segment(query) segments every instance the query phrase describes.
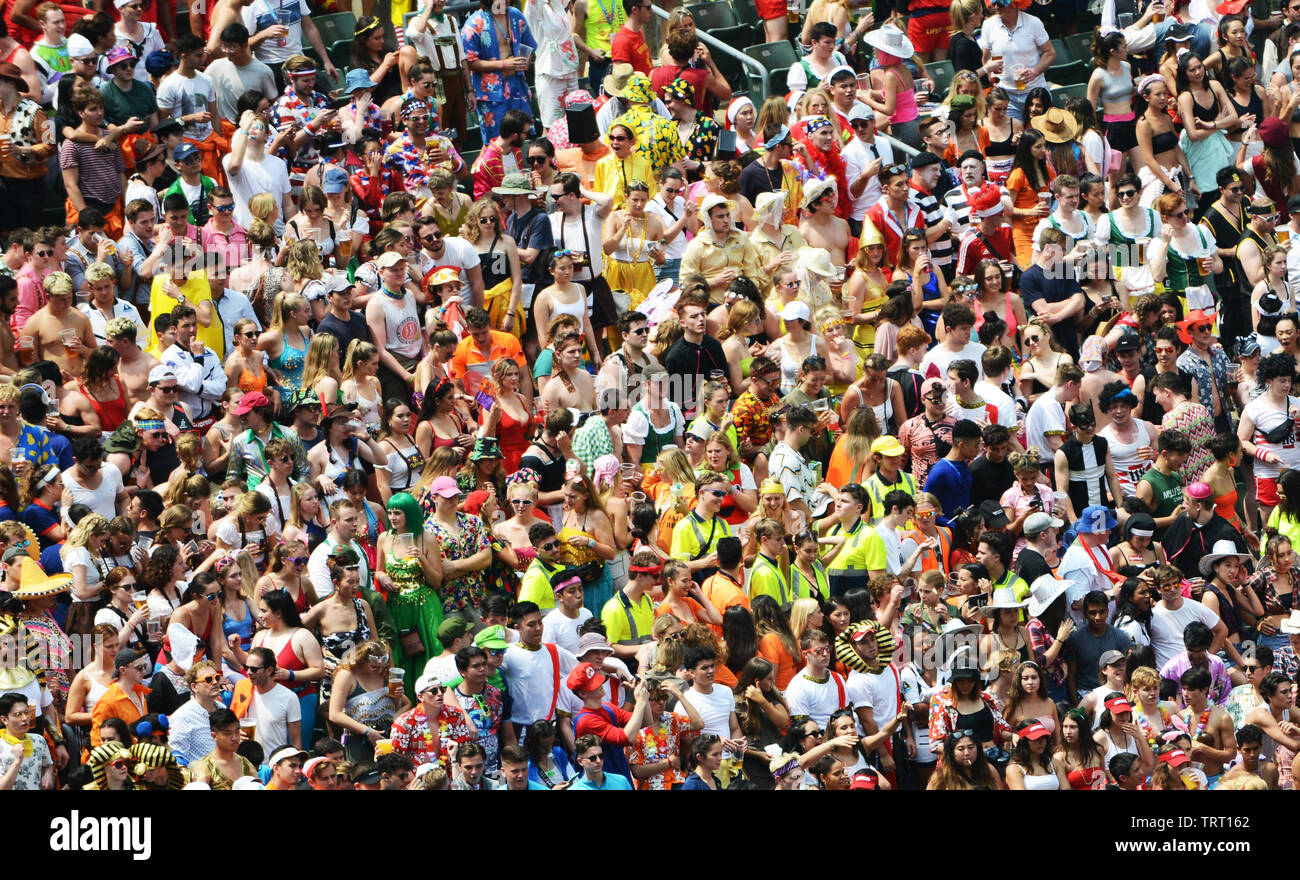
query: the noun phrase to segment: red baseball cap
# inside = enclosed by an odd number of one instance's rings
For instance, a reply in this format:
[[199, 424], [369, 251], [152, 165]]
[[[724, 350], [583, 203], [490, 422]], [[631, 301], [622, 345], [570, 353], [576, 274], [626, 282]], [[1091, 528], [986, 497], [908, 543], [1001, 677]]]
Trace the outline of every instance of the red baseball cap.
[[1125, 697], [1115, 697], [1104, 702], [1105, 707], [1112, 715], [1119, 714], [1126, 712], [1132, 712], [1132, 705]]
[[591, 663], [582, 662], [569, 673], [566, 683], [569, 689], [575, 691], [586, 691], [595, 690], [603, 687], [607, 677], [599, 672]]
[[1159, 755], [1160, 762], [1176, 767], [1184, 765], [1189, 763], [1189, 759], [1185, 751], [1181, 749], [1176, 749]]
[[1032, 741], [1046, 737], [1051, 737], [1051, 732], [1040, 722], [1036, 722], [1018, 731], [1018, 735], [1023, 738]]
[[878, 786], [878, 779], [874, 773], [866, 772], [859, 772], [853, 776], [852, 781], [850, 786], [850, 790], [875, 790]]

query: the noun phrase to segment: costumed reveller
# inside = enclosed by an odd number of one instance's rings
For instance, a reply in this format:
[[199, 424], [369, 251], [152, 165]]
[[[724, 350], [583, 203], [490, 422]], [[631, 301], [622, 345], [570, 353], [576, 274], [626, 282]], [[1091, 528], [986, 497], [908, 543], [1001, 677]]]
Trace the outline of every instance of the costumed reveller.
[[[460, 33], [475, 100], [474, 108], [479, 118], [483, 144], [497, 137], [501, 120], [509, 109], [518, 109], [530, 114], [529, 91], [525, 78], [530, 56], [538, 47], [522, 11], [499, 0], [480, 0], [481, 8], [468, 15]], [[502, 46], [502, 37], [508, 38], [509, 46]]]
[[881, 200], [867, 209], [858, 246], [862, 248], [873, 232], [879, 232], [885, 247], [887, 265], [898, 266], [903, 236], [906, 230], [924, 227], [924, 218], [919, 206], [908, 201], [910, 188], [908, 166], [904, 162], [884, 167], [879, 174], [882, 189]]
[[749, 232], [750, 239], [765, 273], [759, 278], [751, 278], [765, 297], [772, 294], [776, 271], [792, 265], [796, 254], [800, 253], [807, 243], [796, 226], [783, 222], [786, 194], [783, 190], [759, 193], [755, 200], [752, 218], [754, 228]]
[[[610, 131], [617, 125], [621, 124], [631, 129], [635, 136], [638, 150], [650, 163], [654, 180], [665, 166], [676, 164], [686, 157], [686, 149], [679, 138], [676, 123], [655, 113], [651, 106], [654, 96], [650, 78], [641, 74], [632, 74], [622, 92], [622, 97], [628, 109], [611, 124]], [[611, 139], [610, 146], [616, 146]]]
[[394, 586], [385, 599], [399, 638], [394, 647], [393, 665], [406, 671], [405, 688], [414, 693], [414, 684], [428, 660], [435, 656], [438, 648], [437, 632], [445, 616], [437, 590], [442, 580], [442, 556], [437, 541], [424, 530], [425, 514], [416, 499], [408, 492], [398, 492], [391, 496], [386, 506], [390, 529], [380, 534], [377, 549], [377, 570], [387, 573]]
[[812, 116], [795, 127], [794, 133], [797, 144], [792, 161], [802, 184], [806, 185], [813, 180], [833, 179], [836, 187], [836, 217], [848, 217], [851, 209], [851, 203], [846, 173], [846, 165], [836, 141], [834, 126], [830, 119], [824, 116]]

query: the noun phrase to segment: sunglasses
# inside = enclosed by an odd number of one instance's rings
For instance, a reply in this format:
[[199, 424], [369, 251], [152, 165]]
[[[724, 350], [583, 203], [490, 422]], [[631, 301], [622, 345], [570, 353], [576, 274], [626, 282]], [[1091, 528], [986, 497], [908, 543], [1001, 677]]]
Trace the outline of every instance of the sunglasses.
[[649, 331], [648, 328], [644, 326], [634, 330], [630, 330], [627, 335], [647, 335]]
[[118, 759], [109, 763], [109, 766], [118, 770], [124, 770], [129, 767], [129, 763], [125, 760]]
[[1123, 191], [1118, 191], [1116, 196], [1120, 199], [1131, 198], [1137, 194], [1137, 190], [1125, 190]]
[[554, 540], [541, 545], [540, 544], [540, 549], [547, 551], [552, 551], [560, 546], [560, 541]]
[[914, 514], [914, 518], [924, 520], [932, 519], [935, 515], [935, 511], [930, 511], [921, 512], [917, 510]]
[[488, 649], [487, 652], [490, 656], [498, 657], [504, 655], [506, 649]]
[[213, 206], [213, 210], [214, 210], [220, 213], [233, 213], [235, 209], [235, 205], [232, 203], [228, 205], [219, 205]]
[[1261, 668], [1257, 665], [1244, 665], [1240, 667], [1242, 671], [1247, 673], [1259, 670]]
[[808, 649], [803, 651], [804, 654], [821, 656], [825, 656], [829, 655], [829, 648], [825, 646]]
[[478, 219], [479, 224], [495, 224], [497, 219], [495, 216], [485, 216]]
[[607, 139], [611, 142], [619, 142], [628, 140], [627, 136], [623, 135], [615, 134], [610, 134]]
[[258, 666], [256, 667], [249, 666], [244, 666], [244, 673], [247, 675], [251, 675], [262, 670], [267, 667]]
[[287, 561], [296, 565], [304, 565], [308, 563], [310, 558], [309, 556], [296, 556], [287, 558]]
[[34, 252], [36, 256], [41, 257], [49, 257], [53, 255], [53, 250], [36, 250]]
[[219, 675], [211, 674], [198, 679], [196, 681], [209, 685], [221, 682], [223, 678]]
[[819, 737], [824, 736], [824, 730], [819, 728], [819, 729], [809, 731], [805, 731], [802, 736], [805, 738], [812, 737]]
[[720, 499], [726, 497], [729, 493], [723, 490], [709, 489], [708, 489], [702, 491], [712, 495], [716, 498]]
[[207, 593], [209, 594], [204, 594], [203, 598], [208, 601], [214, 603], [218, 602], [220, 598], [219, 593]]
[[525, 499], [511, 499], [510, 502], [512, 505], [531, 506], [536, 502], [532, 499], [523, 498]]
[[527, 160], [529, 165], [540, 165], [545, 164], [548, 159], [546, 156], [530, 156]]
[[242, 334], [245, 338], [251, 338], [255, 339], [258, 337], [258, 333], [255, 331], [247, 331]]
[[176, 385], [164, 387], [162, 386], [156, 386], [160, 393], [166, 394], [177, 393], [178, 389]]

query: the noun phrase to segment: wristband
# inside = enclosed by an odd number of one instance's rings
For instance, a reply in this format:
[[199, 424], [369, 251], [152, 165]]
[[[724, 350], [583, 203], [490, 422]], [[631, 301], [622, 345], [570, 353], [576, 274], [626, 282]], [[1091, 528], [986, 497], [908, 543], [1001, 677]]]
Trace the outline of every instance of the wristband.
[[1257, 447], [1253, 456], [1258, 460], [1263, 463], [1268, 463], [1265, 457], [1267, 454], [1267, 450]]
[[289, 674], [288, 678], [289, 682], [294, 682], [295, 678], [295, 674], [293, 670], [289, 670]]

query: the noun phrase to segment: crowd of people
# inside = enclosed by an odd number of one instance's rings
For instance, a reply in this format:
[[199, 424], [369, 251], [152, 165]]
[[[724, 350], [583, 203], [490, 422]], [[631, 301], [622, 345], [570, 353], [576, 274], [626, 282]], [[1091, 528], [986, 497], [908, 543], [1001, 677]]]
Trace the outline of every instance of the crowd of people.
[[[1192, 13], [1185, 2], [1105, 0], [1085, 94], [1058, 101], [1050, 37], [1096, 21], [1076, 0], [919, 0], [890, 4], [756, 2], [763, 34], [803, 53], [765, 101], [735, 93], [681, 7], [659, 24], [648, 0], [487, 0], [460, 21], [437, 0], [357, 17], [348, 66], [311, 20], [334, 7], [226, 0], [187, 11], [122, 0], [110, 9], [12, 0], [0, 30], [0, 523], [0, 789], [1291, 789], [1300, 761], [1300, 720], [1293, 720], [1300, 612], [1292, 603], [1300, 511], [1297, 378], [1300, 193], [1293, 112], [1300, 101], [1300, 0], [1265, 20], [1242, 0]], [[946, 60], [955, 72], [945, 95], [927, 63]]]

